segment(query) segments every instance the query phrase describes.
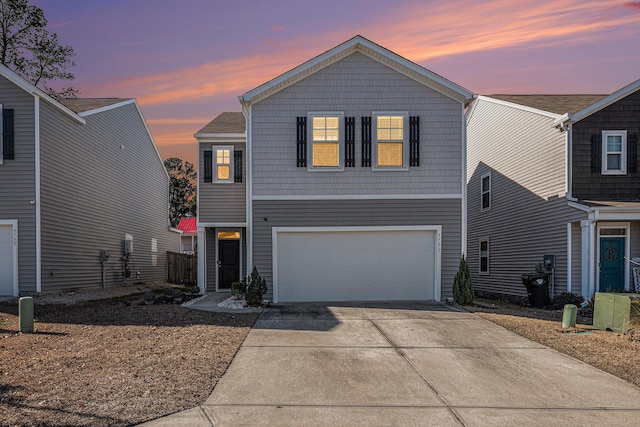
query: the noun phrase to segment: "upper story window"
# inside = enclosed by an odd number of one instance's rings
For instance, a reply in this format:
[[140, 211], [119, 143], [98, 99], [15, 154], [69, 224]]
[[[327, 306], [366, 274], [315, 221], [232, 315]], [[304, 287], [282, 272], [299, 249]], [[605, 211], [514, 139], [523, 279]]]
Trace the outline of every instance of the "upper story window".
[[627, 148], [627, 131], [602, 131], [602, 174], [626, 174], [627, 156], [626, 148]]
[[481, 210], [485, 210], [490, 209], [491, 205], [491, 174], [487, 173], [481, 177]]
[[479, 273], [484, 274], [489, 274], [489, 239], [488, 238], [480, 240], [479, 245]]
[[213, 171], [214, 182], [233, 182], [233, 155], [234, 151], [232, 146], [220, 146], [218, 147], [213, 147], [214, 170]]
[[344, 141], [342, 129], [344, 125], [344, 117], [343, 113], [309, 113], [309, 121], [311, 122], [309, 151], [310, 157], [309, 170], [325, 170], [329, 171], [342, 170], [344, 167]]
[[395, 170], [408, 168], [409, 158], [408, 141], [406, 129], [408, 120], [408, 113], [374, 113], [374, 124], [375, 128], [374, 133], [375, 137], [373, 150], [374, 158], [374, 169], [384, 169]]

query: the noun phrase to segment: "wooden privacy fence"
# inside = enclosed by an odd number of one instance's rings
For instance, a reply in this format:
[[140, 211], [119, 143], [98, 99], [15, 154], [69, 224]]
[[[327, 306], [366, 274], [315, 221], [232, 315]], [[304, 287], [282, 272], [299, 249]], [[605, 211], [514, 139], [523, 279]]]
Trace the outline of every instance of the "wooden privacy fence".
[[197, 285], [197, 255], [192, 255], [173, 252], [167, 252], [168, 278], [168, 282], [178, 284]]

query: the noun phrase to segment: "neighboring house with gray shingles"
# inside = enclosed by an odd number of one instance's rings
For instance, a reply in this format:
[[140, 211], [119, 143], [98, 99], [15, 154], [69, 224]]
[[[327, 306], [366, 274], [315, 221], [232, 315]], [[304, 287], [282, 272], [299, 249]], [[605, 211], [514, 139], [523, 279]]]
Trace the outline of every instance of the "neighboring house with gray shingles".
[[452, 296], [452, 284], [466, 240], [466, 192], [465, 163], [466, 141], [464, 110], [473, 97], [473, 93], [366, 39], [357, 36], [239, 97], [243, 113], [223, 113], [194, 135], [198, 142], [198, 238], [199, 284], [203, 292], [228, 290], [232, 282], [250, 273], [254, 265], [270, 286], [268, 297], [276, 301], [439, 300]]
[[[0, 158], [0, 295], [21, 295], [53, 290], [87, 287], [100, 287], [103, 283], [101, 251], [106, 249], [110, 255], [104, 264], [104, 284], [109, 286], [135, 281], [157, 281], [166, 279], [166, 250], [179, 252], [179, 234], [169, 228], [168, 207], [168, 177], [154, 142], [135, 99], [74, 99], [55, 101], [5, 67], [0, 67], [0, 104], [3, 112], [2, 151]], [[125, 240], [132, 240], [132, 250], [126, 267], [123, 260]], [[125, 278], [125, 266], [132, 275]]]
[[542, 263], [544, 255], [555, 255], [553, 293], [572, 292], [588, 297], [597, 291], [633, 289], [632, 258], [640, 256], [640, 174], [638, 170], [637, 142], [640, 131], [640, 79], [610, 95], [503, 95], [479, 96], [468, 112], [468, 258], [475, 290], [510, 295], [527, 296], [520, 275], [534, 270], [536, 264]]

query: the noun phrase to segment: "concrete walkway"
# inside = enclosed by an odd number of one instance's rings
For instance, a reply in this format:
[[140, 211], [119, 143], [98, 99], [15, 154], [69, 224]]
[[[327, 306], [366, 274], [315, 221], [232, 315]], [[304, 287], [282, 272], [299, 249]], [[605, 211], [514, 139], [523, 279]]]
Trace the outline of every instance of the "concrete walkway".
[[144, 424], [150, 426], [296, 425], [501, 426], [634, 425], [640, 418], [640, 389], [618, 378], [510, 332], [472, 314], [454, 310], [445, 305], [430, 303], [366, 303], [352, 306], [308, 304], [274, 306], [265, 311], [249, 334], [226, 373], [202, 406]]

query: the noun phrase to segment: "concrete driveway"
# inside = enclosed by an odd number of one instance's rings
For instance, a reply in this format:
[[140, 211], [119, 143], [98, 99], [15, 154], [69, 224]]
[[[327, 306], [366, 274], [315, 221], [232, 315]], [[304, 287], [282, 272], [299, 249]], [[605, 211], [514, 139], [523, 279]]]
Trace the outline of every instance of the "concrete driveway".
[[203, 406], [164, 419], [168, 425], [368, 425], [501, 426], [632, 425], [640, 420], [640, 388], [560, 353], [521, 337], [474, 315], [434, 303], [364, 303], [351, 306], [311, 304], [281, 305], [267, 309], [249, 334], [228, 370]]

